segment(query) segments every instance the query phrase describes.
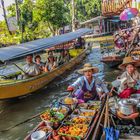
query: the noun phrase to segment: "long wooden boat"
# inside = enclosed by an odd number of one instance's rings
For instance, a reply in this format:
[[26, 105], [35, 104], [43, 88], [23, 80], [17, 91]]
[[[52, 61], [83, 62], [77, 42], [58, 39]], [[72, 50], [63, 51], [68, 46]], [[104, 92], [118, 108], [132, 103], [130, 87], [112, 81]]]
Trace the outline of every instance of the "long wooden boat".
[[[47, 84], [53, 80], [55, 78], [65, 72], [65, 71], [70, 69], [75, 65], [82, 61], [86, 54], [86, 50], [83, 50], [79, 55], [69, 61], [69, 62], [62, 65], [52, 71], [47, 73], [45, 72], [37, 76], [26, 79], [18, 80], [12, 80], [14, 79], [8, 80], [0, 80], [0, 99], [7, 99], [21, 96], [26, 95], [30, 93], [34, 92], [42, 88]], [[30, 43], [24, 43], [23, 46], [17, 46], [13, 46], [14, 48], [11, 47], [5, 48], [0, 49], [0, 60], [6, 62], [4, 61], [9, 60], [13, 58], [17, 58], [23, 56], [24, 56], [30, 53], [37, 52], [39, 51], [55, 45], [60, 44], [67, 41], [72, 40], [85, 34], [91, 31], [88, 29], [80, 29], [75, 32], [69, 33], [68, 33], [65, 35], [58, 36], [50, 38], [50, 41], [49, 39], [45, 40], [41, 40], [32, 42], [33, 46], [32, 47]], [[15, 54], [9, 53], [13, 48]], [[40, 45], [35, 46], [35, 44], [38, 44]], [[43, 42], [43, 44], [39, 44], [41, 42]], [[45, 43], [50, 42], [47, 44]], [[25, 48], [23, 47], [24, 45], [25, 47]]]
[[[99, 128], [96, 128], [96, 124], [97, 123], [99, 118], [102, 111], [103, 109], [103, 105], [101, 105], [100, 101], [99, 102], [97, 101], [98, 102], [93, 102], [87, 103], [90, 104], [91, 106], [91, 108], [87, 108], [87, 104], [85, 105], [85, 103], [82, 105], [80, 104], [71, 111], [69, 109], [69, 112], [62, 121], [55, 129], [46, 124], [46, 122], [42, 121], [30, 132], [28, 136], [26, 136], [24, 140], [31, 140], [31, 135], [35, 132], [41, 130], [46, 132], [46, 140], [50, 140], [51, 139], [55, 140], [56, 137], [59, 137], [59, 139], [64, 138], [66, 140], [87, 140], [92, 138], [92, 135], [95, 128], [97, 129], [95, 130], [98, 131]], [[84, 126], [85, 124], [85, 128], [87, 125], [88, 127], [86, 134], [83, 136], [78, 135], [73, 133], [74, 134], [68, 135], [69, 134], [60, 133], [59, 130], [63, 127], [69, 125], [80, 125]], [[92, 116], [91, 113], [88, 117], [83, 115], [78, 114], [76, 113], [79, 108], [81, 110], [78, 112], [90, 112], [94, 114]], [[76, 122], [72, 122], [72, 119], [73, 117], [78, 119], [83, 118], [87, 119], [87, 121], [86, 122], [82, 121], [78, 123]], [[95, 106], [98, 107], [99, 110], [94, 110], [95, 108]], [[97, 137], [98, 133], [97, 132], [93, 135]], [[91, 119], [90, 121], [88, 120], [89, 118]], [[101, 109], [100, 106], [102, 106]], [[73, 131], [75, 131], [74, 128]], [[73, 113], [75, 112], [76, 114]], [[79, 106], [81, 105], [81, 107]], [[82, 129], [81, 131], [83, 131]], [[72, 132], [72, 129], [71, 130]]]
[[68, 62], [69, 63], [64, 64], [50, 72], [45, 72], [40, 75], [30, 78], [22, 80], [4, 80], [6, 81], [1, 80], [0, 83], [0, 99], [4, 99], [16, 97], [25, 95], [33, 92], [39, 90], [39, 89], [44, 87], [47, 84], [53, 80], [53, 79], [62, 74], [67, 70], [69, 70], [75, 65], [82, 61], [86, 54], [86, 50], [83, 50], [79, 55]]

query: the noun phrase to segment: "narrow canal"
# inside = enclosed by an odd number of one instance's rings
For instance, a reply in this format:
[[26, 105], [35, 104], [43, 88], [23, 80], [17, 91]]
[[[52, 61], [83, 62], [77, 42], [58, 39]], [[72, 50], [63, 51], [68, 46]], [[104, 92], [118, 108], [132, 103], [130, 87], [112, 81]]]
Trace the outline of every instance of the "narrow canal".
[[[107, 81], [112, 81], [116, 76], [119, 72], [119, 70], [114, 69], [110, 69], [103, 65], [100, 61], [101, 56], [100, 49], [99, 47], [95, 47], [97, 48], [92, 49], [90, 54], [85, 58], [81, 64], [72, 70], [65, 73], [65, 74], [58, 78], [45, 88], [41, 90], [36, 94], [29, 95], [25, 97], [20, 98], [20, 99], [4, 101], [0, 101], [0, 131], [5, 129], [18, 123], [23, 121], [30, 117], [43, 111], [51, 104], [53, 100], [57, 100], [59, 97], [64, 96], [67, 86], [77, 79], [80, 75], [76, 72], [85, 62], [89, 62], [96, 66], [100, 69], [99, 76], [100, 78], [104, 78], [106, 82]], [[0, 140], [23, 140], [26, 135], [41, 121], [39, 117], [36, 118], [30, 121], [20, 125], [8, 131], [1, 133], [0, 134]], [[96, 44], [96, 46], [99, 46], [99, 44]], [[92, 45], [95, 46], [95, 44]]]

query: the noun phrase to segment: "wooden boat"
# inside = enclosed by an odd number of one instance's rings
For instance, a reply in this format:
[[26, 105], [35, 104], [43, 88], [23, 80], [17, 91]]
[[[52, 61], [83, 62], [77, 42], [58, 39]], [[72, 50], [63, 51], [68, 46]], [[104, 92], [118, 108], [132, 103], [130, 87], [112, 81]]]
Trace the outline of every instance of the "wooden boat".
[[[69, 61], [69, 62], [62, 65], [50, 72], [46, 73], [46, 72], [34, 77], [28, 78], [29, 79], [15, 80], [11, 79], [7, 80], [0, 80], [0, 99], [7, 99], [21, 96], [26, 95], [30, 93], [34, 92], [42, 88], [47, 84], [53, 80], [55, 78], [63, 73], [67, 70], [69, 70], [75, 65], [82, 61], [86, 54], [86, 50], [83, 50], [80, 54]], [[13, 46], [6, 48], [1, 48], [0, 51], [0, 60], [4, 62], [8, 61], [9, 60], [24, 56], [31, 53], [38, 52], [42, 50], [58, 44], [62, 44], [64, 42], [70, 41], [91, 31], [90, 29], [80, 29], [75, 32], [68, 33], [63, 35], [57, 36], [47, 39], [43, 39], [34, 41], [27, 43], [22, 44], [17, 46]], [[9, 52], [12, 51], [13, 53]], [[11, 50], [13, 49], [14, 51]]]
[[111, 68], [113, 68], [117, 66], [122, 63], [123, 59], [123, 57], [115, 56], [106, 56], [108, 57], [103, 57], [101, 60], [101, 62], [105, 63], [107, 65]]
[[86, 41], [89, 42], [101, 42], [99, 43], [107, 42], [112, 42], [113, 44], [113, 36], [103, 35], [99, 36], [95, 37], [97, 36], [93, 36], [89, 37], [91, 36], [86, 36]]
[[[100, 111], [99, 112], [98, 111], [95, 113], [95, 110], [92, 109], [92, 111], [90, 110], [88, 111], [88, 109], [86, 110], [86, 109], [84, 109], [83, 107], [86, 107], [87, 108], [87, 105], [83, 104], [84, 106], [82, 106], [80, 103], [79, 105], [81, 105], [82, 108], [80, 108], [80, 112], [82, 111], [83, 112], [85, 111], [85, 112], [90, 112], [93, 113], [95, 115], [88, 117], [85, 115], [85, 116], [80, 116], [80, 114], [79, 115], [76, 115], [77, 113], [76, 112], [77, 112], [77, 110], [80, 106], [77, 107], [74, 109], [74, 111], [70, 111], [68, 115], [67, 114], [63, 121], [62, 121], [62, 123], [60, 123], [60, 125], [56, 129], [51, 128], [52, 130], [50, 130], [50, 127], [46, 125], [46, 123], [43, 121], [40, 122], [30, 133], [27, 137], [26, 136], [24, 140], [31, 140], [31, 136], [33, 132], [38, 131], [38, 130], [41, 130], [46, 132], [46, 136], [47, 136], [46, 140], [55, 139], [54, 137], [59, 137], [60, 140], [61, 138], [63, 139], [62, 137], [65, 137], [65, 140], [77, 140], [78, 139], [78, 140], [87, 140], [90, 139], [90, 137], [92, 137], [92, 133], [94, 129], [96, 128], [96, 124], [98, 122], [98, 119], [102, 111]], [[72, 135], [67, 135], [67, 134], [60, 134], [59, 130], [63, 127], [69, 125], [69, 124], [72, 125], [72, 124], [75, 124], [75, 125], [79, 124], [79, 125], [88, 125], [88, 129], [86, 133], [86, 135], [84, 135], [84, 138], [82, 138], [80, 136], [76, 136], [77, 134], [75, 134], [75, 136], [72, 136]], [[82, 123], [80, 121], [78, 124], [77, 122], [71, 122], [73, 117], [77, 117], [79, 119], [79, 117], [81, 117], [81, 118], [86, 118], [87, 120], [87, 121]], [[100, 107], [100, 102], [97, 102], [97, 104], [96, 105]], [[89, 118], [91, 119], [91, 121], [88, 121]], [[94, 103], [94, 107], [95, 107], [95, 103], [93, 102]], [[48, 131], [48, 128], [51, 132]], [[75, 112], [76, 114], [73, 114]], [[78, 119], [77, 121], [79, 121]], [[96, 136], [96, 134], [94, 134]], [[89, 103], [92, 104], [92, 103]], [[54, 133], [55, 133], [55, 136]], [[92, 106], [93, 107], [93, 105]], [[104, 106], [102, 105], [102, 106]], [[90, 115], [92, 115], [90, 114]], [[69, 117], [71, 117], [69, 118]], [[76, 112], [75, 112], [76, 111]], [[88, 123], [87, 123], [88, 122]], [[71, 129], [72, 130], [72, 129]], [[46, 130], [47, 130], [47, 131]], [[81, 130], [82, 131], [82, 130]], [[74, 134], [73, 134], [74, 135]], [[53, 138], [52, 138], [53, 137]]]
[[[32, 133], [38, 130], [41, 130], [41, 127], [43, 130], [43, 127], [47, 127], [45, 123], [46, 122], [41, 121], [32, 131], [31, 133]], [[24, 140], [31, 140], [31, 134], [30, 134], [26, 137], [25, 138]], [[50, 129], [50, 131], [51, 131], [51, 130]]]

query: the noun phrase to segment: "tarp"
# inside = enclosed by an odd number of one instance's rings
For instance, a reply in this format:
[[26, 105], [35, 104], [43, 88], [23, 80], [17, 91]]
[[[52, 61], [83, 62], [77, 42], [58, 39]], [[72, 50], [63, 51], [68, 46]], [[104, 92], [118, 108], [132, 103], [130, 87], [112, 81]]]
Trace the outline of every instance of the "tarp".
[[79, 29], [74, 32], [72, 32], [61, 35], [48, 38], [35, 40], [30, 42], [23, 43], [18, 45], [15, 45], [3, 48], [0, 48], [0, 61], [4, 62], [10, 60], [27, 55], [28, 54], [35, 53], [48, 48], [52, 47], [56, 45], [60, 45], [59, 44], [67, 42], [82, 36], [91, 32], [93, 30], [86, 28], [82, 28], [80, 29]]

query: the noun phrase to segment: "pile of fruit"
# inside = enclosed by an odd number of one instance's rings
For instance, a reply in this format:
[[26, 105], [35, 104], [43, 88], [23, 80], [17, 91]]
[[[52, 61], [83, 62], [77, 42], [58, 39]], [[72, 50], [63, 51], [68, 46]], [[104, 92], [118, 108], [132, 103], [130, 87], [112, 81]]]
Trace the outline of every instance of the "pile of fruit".
[[100, 106], [98, 105], [89, 105], [87, 109], [92, 110], [98, 110]]
[[58, 132], [58, 133], [63, 134], [69, 135], [73, 137], [80, 136], [78, 137], [84, 138], [84, 137], [86, 134], [88, 129], [88, 125], [84, 124], [72, 124], [68, 125], [65, 125], [60, 128]]
[[70, 105], [77, 103], [77, 99], [69, 97], [65, 97], [67, 98], [64, 98], [64, 103]]
[[48, 136], [47, 140], [76, 140], [78, 139], [73, 137], [60, 135], [56, 132], [58, 131], [53, 131], [53, 133], [52, 134]]
[[82, 124], [89, 124], [91, 120], [92, 119], [88, 117], [84, 117], [76, 116], [78, 117], [73, 117], [71, 121], [73, 122], [71, 123]]
[[40, 116], [43, 121], [57, 122], [58, 122], [64, 119], [64, 117], [65, 117], [63, 113], [57, 112], [56, 112], [53, 110], [48, 110]]
[[80, 116], [91, 117], [95, 115], [95, 112], [94, 111], [90, 112], [86, 111], [84, 112], [82, 112], [79, 114]]

